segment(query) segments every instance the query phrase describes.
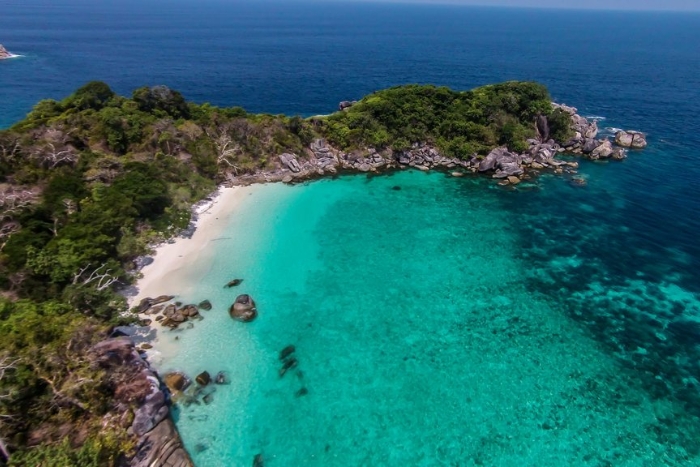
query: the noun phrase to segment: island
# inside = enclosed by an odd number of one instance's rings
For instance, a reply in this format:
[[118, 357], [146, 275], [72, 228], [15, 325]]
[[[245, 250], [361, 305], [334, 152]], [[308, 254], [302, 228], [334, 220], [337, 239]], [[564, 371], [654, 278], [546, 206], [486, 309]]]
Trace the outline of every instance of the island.
[[[141, 355], [146, 345], [136, 345], [128, 335], [128, 326], [177, 326], [212, 305], [206, 300], [198, 305], [171, 303], [173, 296], [149, 298], [130, 311], [122, 290], [135, 282], [140, 261], [159, 243], [189, 228], [193, 206], [221, 185], [273, 182], [295, 183], [342, 173], [378, 173], [395, 170], [440, 170], [453, 177], [486, 177], [506, 190], [517, 190], [519, 182], [551, 172], [576, 185], [586, 184], [578, 175], [579, 159], [623, 160], [629, 152], [646, 146], [645, 134], [635, 131], [620, 132], [612, 139], [598, 137], [597, 122], [581, 117], [575, 108], [553, 103], [545, 86], [530, 82], [507, 82], [464, 91], [429, 85], [406, 85], [378, 91], [357, 101], [344, 101], [334, 114], [308, 118], [248, 113], [240, 107], [225, 108], [187, 102], [181, 94], [164, 86], [139, 88], [129, 97], [118, 96], [103, 82], [90, 82], [62, 101], [42, 100], [24, 119], [0, 134], [0, 289], [0, 415], [0, 462], [9, 460], [14, 465], [40, 465], [51, 459], [64, 459], [66, 465], [193, 465], [168, 414], [172, 395], [189, 381], [185, 374], [162, 378]], [[242, 294], [232, 309], [232, 317], [246, 322], [255, 318], [255, 302]], [[195, 381], [201, 385], [225, 381], [225, 375], [199, 374]], [[160, 322], [144, 318], [139, 312], [162, 313]]]
[[12, 58], [16, 56], [14, 55], [5, 49], [5, 48], [1, 43], [0, 45], [0, 60], [5, 59]]

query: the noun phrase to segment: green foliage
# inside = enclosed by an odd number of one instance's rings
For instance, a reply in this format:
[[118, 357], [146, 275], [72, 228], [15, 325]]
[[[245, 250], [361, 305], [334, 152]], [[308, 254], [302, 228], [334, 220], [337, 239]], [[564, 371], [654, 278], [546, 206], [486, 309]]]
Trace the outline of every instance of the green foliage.
[[391, 146], [397, 149], [404, 149], [415, 143], [436, 143], [447, 156], [466, 157], [476, 152], [486, 152], [498, 144], [505, 144], [515, 151], [527, 148], [526, 140], [536, 135], [533, 123], [537, 115], [551, 112], [550, 98], [546, 88], [536, 83], [510, 82], [497, 85], [486, 86], [467, 92], [459, 92], [443, 87], [411, 85], [393, 88], [372, 94], [345, 111], [334, 114], [325, 120], [325, 132], [333, 143], [347, 149], [370, 146], [380, 148]]
[[71, 96], [64, 100], [63, 105], [66, 108], [74, 108], [78, 110], [84, 110], [88, 109], [99, 110], [105, 106], [110, 100], [116, 96], [109, 86], [103, 82], [98, 81], [94, 81], [88, 83], [80, 88]]
[[548, 117], [548, 121], [550, 129], [550, 137], [558, 141], [565, 142], [572, 138], [574, 135], [573, 129], [571, 127], [571, 118], [569, 114], [558, 108], [557, 107]]
[[57, 444], [45, 445], [13, 453], [9, 467], [27, 467], [31, 466], [52, 467], [66, 467], [70, 466], [83, 467], [102, 467], [112, 465], [117, 465], [118, 460], [123, 457], [126, 452], [133, 447], [133, 443], [122, 434], [113, 431], [101, 432], [95, 429], [95, 433], [86, 440], [83, 445], [77, 448], [73, 447], [67, 438]]
[[171, 90], [165, 86], [156, 86], [152, 88], [146, 87], [139, 88], [133, 93], [132, 98], [136, 103], [140, 111], [155, 115], [161, 117], [169, 116], [175, 119], [185, 118], [189, 118], [190, 114], [190, 109], [187, 103], [183, 97], [179, 92]]
[[[0, 436], [12, 443], [14, 465], [113, 465], [119, 453], [126, 449], [125, 432], [100, 431], [101, 415], [110, 408], [113, 385], [86, 359], [87, 350], [100, 336], [96, 328], [124, 321], [125, 300], [109, 286], [113, 281], [126, 286], [134, 277], [129, 271], [135, 258], [148, 252], [150, 244], [168, 237], [190, 224], [190, 206], [203, 198], [229, 176], [275, 167], [279, 153], [292, 152], [304, 158], [312, 140], [323, 137], [342, 149], [390, 148], [404, 151], [416, 143], [436, 144], [449, 157], [465, 158], [486, 153], [500, 143], [518, 151], [526, 149], [525, 140], [534, 136], [536, 116], [548, 115], [553, 137], [561, 140], [570, 137], [569, 116], [552, 109], [546, 88], [535, 83], [510, 82], [459, 93], [444, 87], [413, 85], [392, 88], [369, 95], [345, 111], [310, 119], [263, 114], [249, 114], [239, 107], [225, 108], [186, 102], [182, 95], [163, 86], [139, 88], [128, 98], [118, 96], [103, 82], [90, 82], [62, 101], [46, 100], [39, 102], [25, 120], [0, 133], [0, 180], [15, 193], [31, 193], [26, 207], [5, 212], [3, 222], [19, 228], [0, 243], [0, 286], [11, 300], [0, 299], [0, 358], [8, 354], [18, 363], [0, 382], [0, 411], [16, 416], [9, 425], [0, 421]], [[26, 433], [36, 429], [54, 430], [65, 423], [90, 426], [88, 440], [74, 445], [51, 438], [35, 448], [26, 449]], [[52, 151], [73, 156], [57, 163], [44, 157]]]

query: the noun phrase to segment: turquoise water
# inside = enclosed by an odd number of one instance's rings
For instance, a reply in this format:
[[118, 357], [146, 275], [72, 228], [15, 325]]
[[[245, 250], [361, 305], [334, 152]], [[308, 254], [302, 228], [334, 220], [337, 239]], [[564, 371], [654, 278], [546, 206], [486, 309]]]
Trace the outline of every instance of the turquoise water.
[[[595, 218], [599, 202], [616, 211], [592, 181], [587, 189], [572, 189], [563, 178], [543, 179], [515, 191], [499, 189], [490, 181], [410, 171], [381, 177], [349, 176], [297, 186], [267, 185], [253, 189], [216, 245], [215, 256], [192, 263], [192, 287], [182, 293], [183, 302], [210, 299], [215, 305], [192, 329], [178, 331], [177, 354], [161, 367], [190, 373], [227, 371], [233, 384], [216, 387], [211, 404], [177, 405], [175, 413], [185, 443], [199, 466], [250, 466], [255, 455], [262, 452], [266, 466], [357, 466], [361, 465], [472, 466], [607, 466], [698, 465], [700, 424], [685, 400], [670, 390], [654, 392], [645, 375], [644, 359], [660, 363], [654, 341], [667, 335], [664, 327], [658, 329], [659, 336], [633, 347], [615, 348], [616, 330], [638, 318], [631, 308], [651, 299], [659, 317], [679, 299], [694, 307], [696, 297], [667, 276], [664, 283], [639, 273], [637, 281], [611, 287], [589, 272], [577, 291], [562, 292], [569, 279], [596, 258], [583, 258], [577, 242], [568, 242], [557, 255], [557, 239], [542, 228], [557, 229], [557, 198], [584, 205], [580, 211]], [[226, 310], [238, 292], [252, 294], [261, 315], [249, 325], [232, 321]], [[299, 365], [280, 378], [278, 352], [289, 344], [295, 345]], [[688, 365], [678, 364], [650, 377], [672, 388], [681, 387], [672, 379]], [[603, 223], [578, 235], [592, 242], [610, 226]], [[236, 276], [245, 279], [239, 289], [225, 290], [221, 286]], [[548, 198], [551, 215], [533, 215]], [[609, 336], [596, 330], [607, 315]], [[591, 164], [583, 166], [594, 173], [600, 169]], [[668, 295], [653, 294], [652, 285]], [[589, 264], [603, 272], [603, 264]]]

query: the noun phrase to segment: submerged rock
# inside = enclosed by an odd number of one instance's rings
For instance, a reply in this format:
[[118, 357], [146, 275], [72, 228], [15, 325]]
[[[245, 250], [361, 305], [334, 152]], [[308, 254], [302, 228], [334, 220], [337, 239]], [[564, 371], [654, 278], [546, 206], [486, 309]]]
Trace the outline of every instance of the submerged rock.
[[264, 462], [262, 454], [256, 454], [253, 460], [253, 467], [264, 467]]
[[222, 384], [228, 384], [228, 379], [224, 371], [219, 371], [215, 377], [215, 384], [221, 385]]
[[295, 352], [295, 346], [293, 345], [289, 345], [280, 351], [279, 356], [279, 360], [282, 361], [286, 360], [289, 357]]
[[282, 377], [291, 369], [296, 367], [298, 365], [298, 361], [296, 358], [292, 357], [292, 358], [287, 359], [284, 363], [282, 367], [279, 371], [279, 376]]
[[239, 321], [248, 322], [253, 321], [257, 316], [257, 309], [254, 301], [248, 294], [244, 294], [238, 296], [229, 311], [231, 318]]
[[226, 284], [225, 287], [228, 288], [234, 287], [240, 285], [243, 281], [243, 279], [233, 279]]
[[198, 308], [203, 310], [208, 311], [212, 309], [212, 305], [210, 301], [208, 300], [204, 300], [198, 304]]
[[205, 371], [201, 373], [195, 378], [195, 380], [200, 386], [206, 386], [211, 382], [211, 378], [209, 373], [207, 371]]

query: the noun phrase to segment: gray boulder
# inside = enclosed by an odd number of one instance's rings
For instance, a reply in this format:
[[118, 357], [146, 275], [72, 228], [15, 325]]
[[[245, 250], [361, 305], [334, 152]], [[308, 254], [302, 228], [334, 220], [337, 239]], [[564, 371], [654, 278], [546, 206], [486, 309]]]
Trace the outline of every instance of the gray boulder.
[[[499, 165], [499, 161], [501, 161], [505, 158], [510, 158], [511, 156], [506, 147], [499, 147], [492, 150], [479, 164], [478, 168], [479, 172], [485, 172], [493, 170]], [[502, 161], [505, 163], [511, 162], [511, 160]]]
[[590, 156], [592, 159], [607, 158], [613, 154], [614, 150], [611, 142], [606, 139], [597, 147], [591, 152]]
[[587, 138], [582, 148], [582, 152], [585, 154], [589, 154], [593, 152], [600, 144], [601, 143], [597, 140], [592, 138]]
[[597, 122], [593, 121], [594, 122], [590, 123], [584, 134], [585, 138], [589, 139], [594, 138], [596, 137], [598, 133], [598, 129]]
[[633, 135], [628, 133], [625, 131], [618, 131], [615, 135], [615, 141], [617, 145], [627, 148], [631, 147], [633, 140]]
[[634, 134], [633, 132], [633, 139], [631, 147], [637, 149], [642, 149], [646, 147], [647, 143], [645, 135], [639, 132], [635, 132]]
[[149, 432], [168, 416], [169, 410], [166, 404], [165, 395], [160, 391], [158, 387], [154, 387], [150, 395], [146, 397], [143, 403], [135, 412], [132, 427], [133, 432], [138, 436], [142, 436]]
[[622, 147], [626, 148], [630, 148], [641, 149], [646, 147], [647, 143], [645, 135], [641, 132], [628, 130], [629, 131], [618, 131], [615, 136], [615, 140], [616, 144]]
[[229, 311], [231, 318], [239, 321], [248, 322], [253, 321], [257, 316], [257, 311], [255, 302], [249, 295], [245, 294], [238, 296]]
[[280, 160], [287, 168], [293, 172], [297, 173], [301, 171], [301, 168], [297, 160], [297, 156], [293, 154], [288, 153], [284, 153], [279, 156]]

